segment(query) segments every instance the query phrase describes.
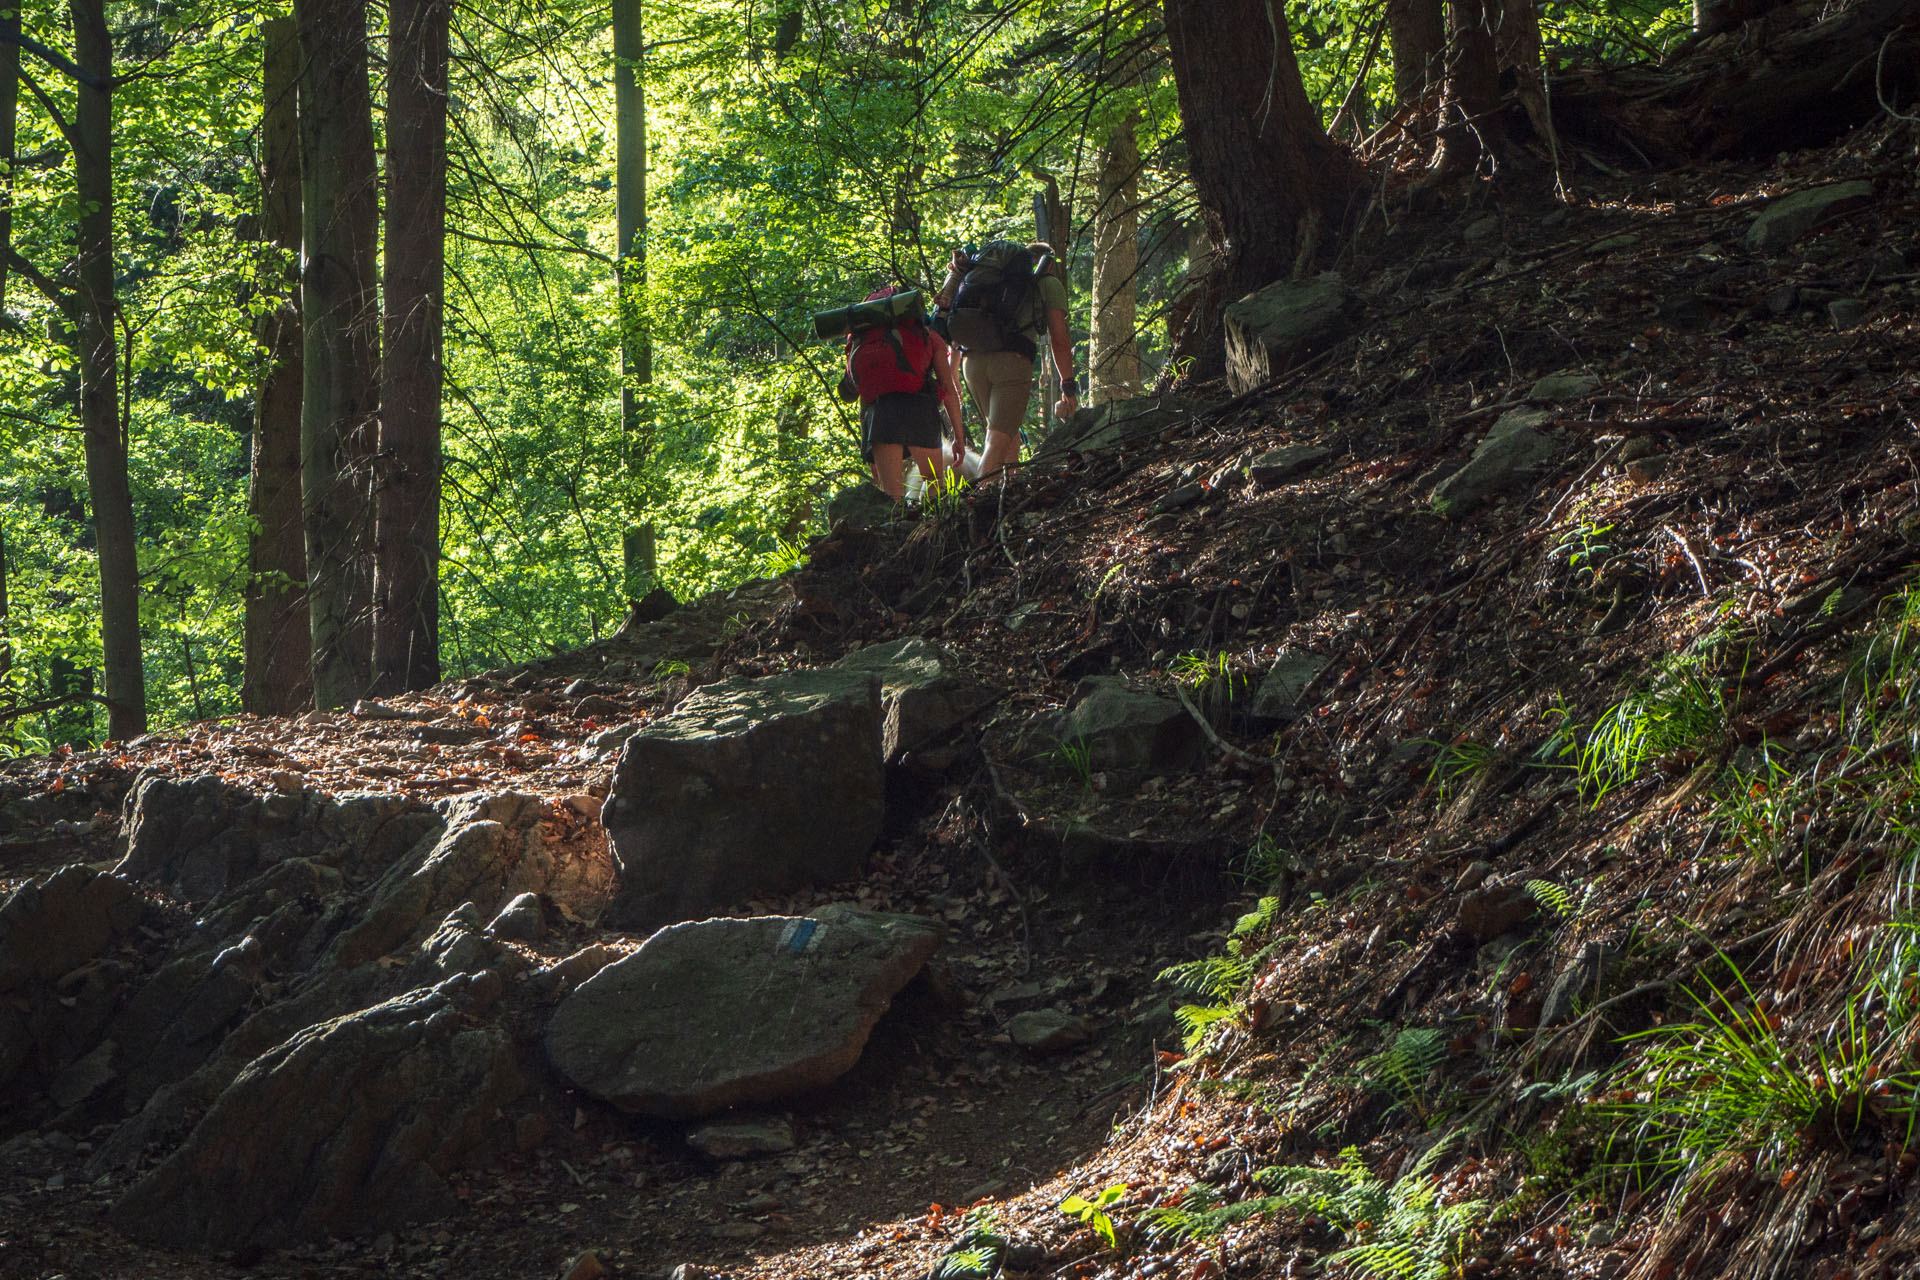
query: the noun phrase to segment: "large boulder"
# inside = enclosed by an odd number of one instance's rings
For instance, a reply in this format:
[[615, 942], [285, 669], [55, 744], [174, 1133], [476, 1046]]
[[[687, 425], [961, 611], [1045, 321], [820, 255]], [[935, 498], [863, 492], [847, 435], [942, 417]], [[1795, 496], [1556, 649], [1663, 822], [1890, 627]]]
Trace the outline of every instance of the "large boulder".
[[1079, 682], [1065, 710], [1037, 717], [1028, 740], [1039, 751], [1086, 751], [1085, 765], [1092, 770], [1163, 771], [1183, 769], [1195, 763], [1205, 745], [1200, 728], [1177, 700], [1136, 689], [1118, 677], [1086, 677]]
[[836, 669], [873, 672], [880, 677], [883, 718], [882, 746], [887, 764], [901, 764], [910, 754], [937, 742], [993, 701], [993, 695], [955, 670], [951, 655], [924, 637], [912, 636], [859, 649], [833, 664]]
[[143, 1241], [175, 1247], [217, 1249], [278, 1245], [335, 1234], [371, 1233], [446, 1214], [458, 1203], [446, 1176], [491, 1144], [506, 1145], [501, 1110], [521, 1095], [525, 1084], [506, 1034], [470, 1023], [472, 984], [463, 976], [303, 1030], [248, 1065], [195, 1127], [183, 1145], [132, 1187], [112, 1211], [115, 1224]]
[[1049, 431], [1035, 453], [1040, 458], [1072, 452], [1091, 453], [1117, 448], [1191, 423], [1206, 407], [1195, 400], [1172, 396], [1155, 396], [1111, 401], [1078, 411], [1073, 417]]
[[628, 738], [614, 773], [602, 816], [620, 884], [604, 920], [613, 926], [640, 932], [717, 913], [746, 898], [844, 879], [859, 871], [882, 825], [884, 790], [880, 679], [870, 671], [822, 669], [751, 679], [737, 678], [702, 687], [671, 715]]
[[1229, 305], [1224, 312], [1230, 386], [1239, 395], [1282, 375], [1299, 362], [1351, 333], [1363, 308], [1360, 298], [1336, 273], [1327, 272], [1307, 281], [1277, 281]]
[[773, 1102], [828, 1084], [852, 1067], [895, 994], [918, 973], [942, 942], [945, 928], [933, 920], [832, 906], [808, 916], [710, 920], [680, 924], [653, 934], [638, 951], [600, 970], [560, 1004], [547, 1027], [547, 1050], [554, 1067], [573, 1085], [626, 1111], [670, 1119], [696, 1119], [739, 1104]]

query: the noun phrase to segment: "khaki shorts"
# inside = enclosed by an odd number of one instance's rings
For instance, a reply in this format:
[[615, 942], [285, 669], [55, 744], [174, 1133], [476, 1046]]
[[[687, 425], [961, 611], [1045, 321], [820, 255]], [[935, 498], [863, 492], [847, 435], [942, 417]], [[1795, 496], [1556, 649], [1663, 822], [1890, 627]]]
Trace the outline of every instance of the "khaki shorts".
[[968, 354], [963, 359], [963, 374], [971, 397], [990, 430], [1018, 437], [1026, 415], [1035, 380], [1035, 361], [1014, 352], [1000, 351], [976, 355]]

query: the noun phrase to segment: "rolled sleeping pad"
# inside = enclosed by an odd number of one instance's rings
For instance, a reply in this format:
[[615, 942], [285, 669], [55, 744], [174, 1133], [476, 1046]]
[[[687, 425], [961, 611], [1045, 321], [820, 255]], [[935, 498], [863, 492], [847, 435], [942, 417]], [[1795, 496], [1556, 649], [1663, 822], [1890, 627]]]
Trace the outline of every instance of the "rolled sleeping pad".
[[905, 319], [925, 317], [924, 295], [918, 290], [905, 290], [885, 298], [857, 303], [850, 306], [816, 313], [813, 318], [816, 337], [830, 339]]

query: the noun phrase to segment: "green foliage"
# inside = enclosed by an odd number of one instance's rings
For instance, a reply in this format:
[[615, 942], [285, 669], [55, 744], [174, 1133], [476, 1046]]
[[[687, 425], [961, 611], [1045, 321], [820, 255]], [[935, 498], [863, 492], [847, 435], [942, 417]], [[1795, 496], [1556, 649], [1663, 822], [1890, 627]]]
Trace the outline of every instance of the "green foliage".
[[1487, 1216], [1488, 1204], [1477, 1199], [1444, 1204], [1431, 1172], [1452, 1142], [1442, 1139], [1388, 1184], [1374, 1175], [1357, 1148], [1346, 1148], [1333, 1168], [1293, 1166], [1263, 1169], [1257, 1177], [1275, 1193], [1223, 1206], [1216, 1192], [1198, 1186], [1186, 1192], [1180, 1204], [1143, 1213], [1142, 1226], [1149, 1234], [1164, 1238], [1212, 1237], [1240, 1221], [1282, 1212], [1317, 1215], [1347, 1238], [1347, 1246], [1327, 1256], [1327, 1263], [1355, 1276], [1439, 1280], [1456, 1274], [1476, 1230]]
[[1427, 1088], [1433, 1073], [1444, 1062], [1447, 1052], [1447, 1037], [1444, 1031], [1433, 1028], [1399, 1027], [1381, 1051], [1361, 1061], [1358, 1068], [1362, 1080], [1371, 1089], [1387, 1093], [1425, 1122], [1434, 1108]]
[[1169, 662], [1168, 673], [1178, 682], [1198, 692], [1212, 692], [1218, 690], [1221, 696], [1231, 699], [1237, 690], [1245, 684], [1246, 678], [1232, 669], [1229, 656], [1224, 651], [1210, 656], [1199, 652], [1189, 652], [1178, 655]]
[[1579, 758], [1579, 772], [1583, 786], [1596, 803], [1616, 789], [1640, 777], [1649, 766], [1672, 757], [1697, 756], [1727, 742], [1731, 728], [1724, 685], [1711, 673], [1721, 638], [1714, 636], [1661, 662], [1646, 687], [1630, 693], [1603, 714], [1589, 732]]
[[1081, 738], [1071, 741], [1059, 740], [1050, 753], [1051, 757], [1066, 768], [1078, 779], [1083, 790], [1089, 791], [1093, 790], [1093, 773], [1091, 765], [1091, 746]]
[[1556, 558], [1564, 561], [1577, 578], [1584, 579], [1589, 586], [1597, 579], [1602, 569], [1616, 552], [1607, 539], [1616, 527], [1612, 524], [1600, 525], [1587, 521], [1578, 524], [1564, 534], [1551, 553]]
[[1498, 757], [1496, 749], [1489, 745], [1465, 738], [1442, 744], [1433, 740], [1423, 740], [1423, 744], [1437, 749], [1438, 753], [1427, 774], [1427, 786], [1434, 792], [1437, 806], [1444, 808], [1467, 783], [1490, 768]]
[[1239, 1024], [1245, 990], [1269, 950], [1251, 946], [1257, 937], [1267, 931], [1278, 913], [1281, 900], [1272, 896], [1259, 898], [1254, 910], [1239, 917], [1221, 953], [1168, 967], [1158, 977], [1204, 999], [1208, 1003], [1182, 1005], [1175, 1010], [1184, 1031], [1186, 1052], [1195, 1054], [1205, 1046], [1214, 1027]]
[[1090, 1227], [1108, 1249], [1118, 1249], [1120, 1242], [1116, 1225], [1106, 1210], [1125, 1197], [1129, 1189], [1128, 1184], [1118, 1183], [1106, 1187], [1090, 1200], [1077, 1194], [1068, 1197], [1059, 1204], [1058, 1211]]

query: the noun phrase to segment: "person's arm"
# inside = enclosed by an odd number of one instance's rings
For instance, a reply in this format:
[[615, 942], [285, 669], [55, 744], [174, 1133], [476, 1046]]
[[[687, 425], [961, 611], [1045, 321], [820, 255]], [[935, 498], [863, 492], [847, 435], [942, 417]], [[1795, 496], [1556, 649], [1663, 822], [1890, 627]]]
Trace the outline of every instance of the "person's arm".
[[961, 462], [968, 444], [957, 377], [949, 351], [945, 343], [935, 340], [933, 347], [934, 364], [938, 380], [939, 396], [947, 414], [954, 438], [953, 459], [956, 466]]
[[1055, 366], [1061, 378], [1062, 397], [1055, 407], [1055, 416], [1063, 420], [1071, 417], [1078, 410], [1077, 383], [1072, 340], [1065, 310], [1051, 307], [1048, 312], [1048, 330]]

